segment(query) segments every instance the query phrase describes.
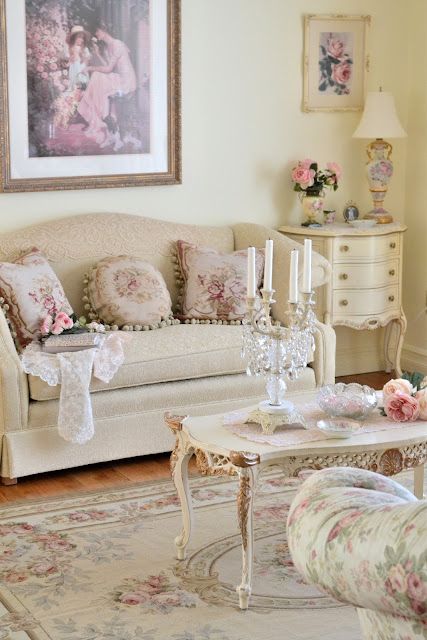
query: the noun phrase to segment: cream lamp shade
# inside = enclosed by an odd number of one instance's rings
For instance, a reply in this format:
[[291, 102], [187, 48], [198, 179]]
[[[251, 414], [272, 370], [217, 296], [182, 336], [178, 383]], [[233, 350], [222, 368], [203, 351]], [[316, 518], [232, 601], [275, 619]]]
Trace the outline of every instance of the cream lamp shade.
[[368, 161], [366, 165], [367, 177], [373, 202], [373, 209], [366, 214], [364, 218], [375, 219], [377, 223], [385, 224], [393, 221], [392, 215], [384, 208], [383, 203], [393, 171], [393, 164], [391, 160], [392, 145], [384, 138], [399, 138], [406, 137], [406, 133], [399, 120], [396, 110], [393, 95], [389, 92], [385, 92], [381, 91], [368, 93], [363, 114], [358, 126], [353, 134], [354, 138], [375, 139], [367, 145]]
[[368, 93], [363, 114], [360, 122], [357, 128], [353, 134], [353, 138], [364, 138], [368, 139], [375, 138], [397, 138], [406, 137], [406, 133], [399, 121], [397, 114], [393, 95], [389, 92], [381, 91]]

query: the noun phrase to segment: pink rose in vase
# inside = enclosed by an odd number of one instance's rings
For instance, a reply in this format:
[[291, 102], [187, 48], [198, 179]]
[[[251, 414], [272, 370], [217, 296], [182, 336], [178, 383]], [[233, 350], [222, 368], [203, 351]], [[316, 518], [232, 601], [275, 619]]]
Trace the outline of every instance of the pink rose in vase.
[[314, 183], [315, 171], [309, 168], [304, 166], [300, 163], [292, 171], [292, 180], [300, 185], [300, 187], [304, 190], [313, 185]]
[[395, 391], [397, 392], [384, 398], [384, 410], [389, 418], [397, 422], [403, 422], [414, 421], [419, 417], [420, 407], [418, 400], [414, 397], [400, 391]]

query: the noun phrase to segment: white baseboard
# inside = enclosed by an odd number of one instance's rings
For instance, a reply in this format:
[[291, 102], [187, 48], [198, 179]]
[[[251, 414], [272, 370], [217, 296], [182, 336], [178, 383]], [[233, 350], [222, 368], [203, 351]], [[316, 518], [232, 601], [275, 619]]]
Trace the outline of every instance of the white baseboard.
[[378, 371], [383, 370], [385, 365], [384, 361], [376, 349], [349, 349], [337, 350], [336, 357], [336, 377], [341, 376]]
[[427, 375], [427, 349], [408, 344], [404, 344], [404, 347], [402, 351], [401, 364], [403, 370], [411, 371], [417, 371], [423, 373]]

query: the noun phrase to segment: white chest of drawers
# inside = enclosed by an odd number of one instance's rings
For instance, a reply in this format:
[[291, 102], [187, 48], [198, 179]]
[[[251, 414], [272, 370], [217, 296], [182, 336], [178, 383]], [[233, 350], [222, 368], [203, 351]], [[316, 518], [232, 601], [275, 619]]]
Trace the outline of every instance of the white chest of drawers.
[[[407, 227], [397, 223], [378, 225], [368, 230], [360, 231], [345, 223], [326, 225], [317, 229], [310, 229], [299, 226], [281, 226], [279, 231], [301, 243], [305, 237], [311, 238], [313, 242], [313, 249], [328, 259], [333, 269], [332, 279], [317, 295], [317, 310], [319, 319], [328, 324], [345, 326], [360, 330], [371, 330], [386, 326], [384, 350], [387, 372], [393, 368], [401, 376], [400, 358], [406, 326], [406, 320], [402, 307], [402, 264], [403, 234]], [[394, 357], [390, 358], [390, 336], [393, 323], [398, 326], [398, 335]]]

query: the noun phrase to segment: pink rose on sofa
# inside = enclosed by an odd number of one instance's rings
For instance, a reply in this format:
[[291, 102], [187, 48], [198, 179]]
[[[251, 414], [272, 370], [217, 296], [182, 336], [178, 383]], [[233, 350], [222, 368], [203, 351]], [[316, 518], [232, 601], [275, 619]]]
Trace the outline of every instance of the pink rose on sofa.
[[419, 418], [423, 420], [427, 420], [427, 388], [422, 388], [415, 394], [415, 398], [416, 398], [419, 404], [420, 409]]
[[399, 378], [400, 379], [393, 379], [389, 381], [384, 385], [383, 389], [384, 401], [387, 396], [394, 395], [397, 391], [405, 394], [412, 395], [413, 391], [413, 388], [410, 382], [407, 380]]
[[71, 329], [74, 324], [72, 319], [64, 312], [61, 312], [56, 315], [51, 331], [54, 335], [58, 335], [62, 333], [66, 329]]
[[306, 189], [314, 184], [315, 171], [299, 163], [292, 171], [292, 180], [300, 185], [301, 189]]
[[420, 412], [420, 406], [418, 401], [416, 398], [404, 393], [397, 391], [397, 392], [385, 398], [384, 407], [387, 416], [397, 422], [415, 421], [418, 417]]
[[46, 316], [41, 323], [40, 327], [40, 331], [42, 335], [47, 335], [50, 333], [52, 326], [53, 322], [53, 318], [50, 314], [46, 315]]

